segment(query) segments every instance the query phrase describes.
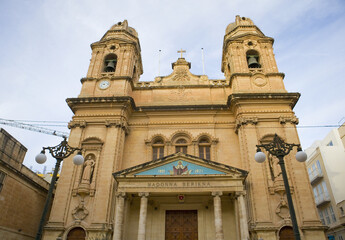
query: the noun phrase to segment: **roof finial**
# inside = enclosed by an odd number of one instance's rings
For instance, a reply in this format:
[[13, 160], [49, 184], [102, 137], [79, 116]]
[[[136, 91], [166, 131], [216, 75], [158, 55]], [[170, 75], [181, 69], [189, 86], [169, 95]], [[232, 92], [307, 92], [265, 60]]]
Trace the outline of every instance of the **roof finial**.
[[187, 52], [184, 50], [183, 51], [181, 47], [181, 50], [176, 52], [181, 53], [181, 58], [183, 58], [183, 55], [182, 54]]

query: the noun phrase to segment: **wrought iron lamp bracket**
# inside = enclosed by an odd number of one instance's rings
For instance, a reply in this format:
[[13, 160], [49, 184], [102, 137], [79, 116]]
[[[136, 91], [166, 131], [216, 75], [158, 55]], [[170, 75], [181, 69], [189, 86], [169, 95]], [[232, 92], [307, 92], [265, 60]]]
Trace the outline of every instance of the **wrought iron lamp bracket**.
[[285, 156], [288, 155], [293, 148], [293, 147], [297, 147], [299, 152], [299, 150], [301, 150], [300, 144], [291, 144], [285, 143], [276, 133], [273, 140], [273, 141], [267, 144], [265, 144], [257, 145], [257, 151], [261, 151], [260, 147], [261, 148], [263, 148], [272, 155], [277, 157], [280, 158]]

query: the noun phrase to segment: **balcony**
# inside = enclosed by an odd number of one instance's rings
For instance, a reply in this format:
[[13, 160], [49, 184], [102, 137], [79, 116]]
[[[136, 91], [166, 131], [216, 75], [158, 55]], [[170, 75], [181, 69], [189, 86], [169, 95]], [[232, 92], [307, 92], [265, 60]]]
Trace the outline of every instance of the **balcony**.
[[317, 170], [319, 169], [312, 171], [310, 175], [309, 176], [309, 180], [310, 178], [311, 185], [313, 185], [319, 181], [319, 180], [323, 178], [323, 172], [322, 174], [321, 170]]
[[325, 204], [330, 202], [331, 200], [329, 196], [330, 195], [321, 194], [319, 195], [315, 198], [315, 200], [317, 207], [319, 207]]

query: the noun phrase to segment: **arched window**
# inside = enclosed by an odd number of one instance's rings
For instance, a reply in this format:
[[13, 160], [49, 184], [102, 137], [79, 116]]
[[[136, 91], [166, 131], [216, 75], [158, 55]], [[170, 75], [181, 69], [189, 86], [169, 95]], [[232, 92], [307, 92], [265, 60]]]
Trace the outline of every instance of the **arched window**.
[[164, 155], [164, 141], [161, 139], [158, 139], [154, 140], [154, 141], [152, 145], [152, 156], [153, 160], [155, 160], [163, 157]]
[[115, 72], [116, 67], [117, 63], [117, 56], [114, 54], [109, 54], [105, 57], [104, 62], [104, 72]]
[[211, 144], [208, 138], [204, 138], [200, 139], [200, 140], [198, 144], [199, 150], [199, 157], [205, 159], [210, 160], [210, 150]]
[[178, 138], [180, 139], [177, 139], [175, 143], [175, 147], [176, 153], [178, 152], [182, 152], [186, 154], [187, 154], [187, 140], [183, 138]]
[[246, 56], [247, 58], [248, 68], [261, 68], [259, 56], [259, 53], [257, 51], [253, 50], [249, 50], [248, 52], [247, 50]]
[[74, 228], [69, 232], [67, 236], [67, 240], [85, 240], [86, 238], [86, 234], [84, 229], [79, 227], [75, 227], [77, 228]]

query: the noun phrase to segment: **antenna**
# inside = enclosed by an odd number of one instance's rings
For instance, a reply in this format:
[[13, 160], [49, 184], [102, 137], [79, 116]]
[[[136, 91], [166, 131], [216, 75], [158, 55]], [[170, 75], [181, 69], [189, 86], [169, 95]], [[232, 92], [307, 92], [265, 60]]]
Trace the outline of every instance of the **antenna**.
[[160, 76], [160, 60], [161, 54], [161, 50], [159, 50], [159, 56], [158, 69], [158, 76]]
[[205, 75], [205, 71], [204, 60], [204, 50], [205, 49], [201, 48], [202, 56], [202, 65], [203, 71], [203, 75]]

